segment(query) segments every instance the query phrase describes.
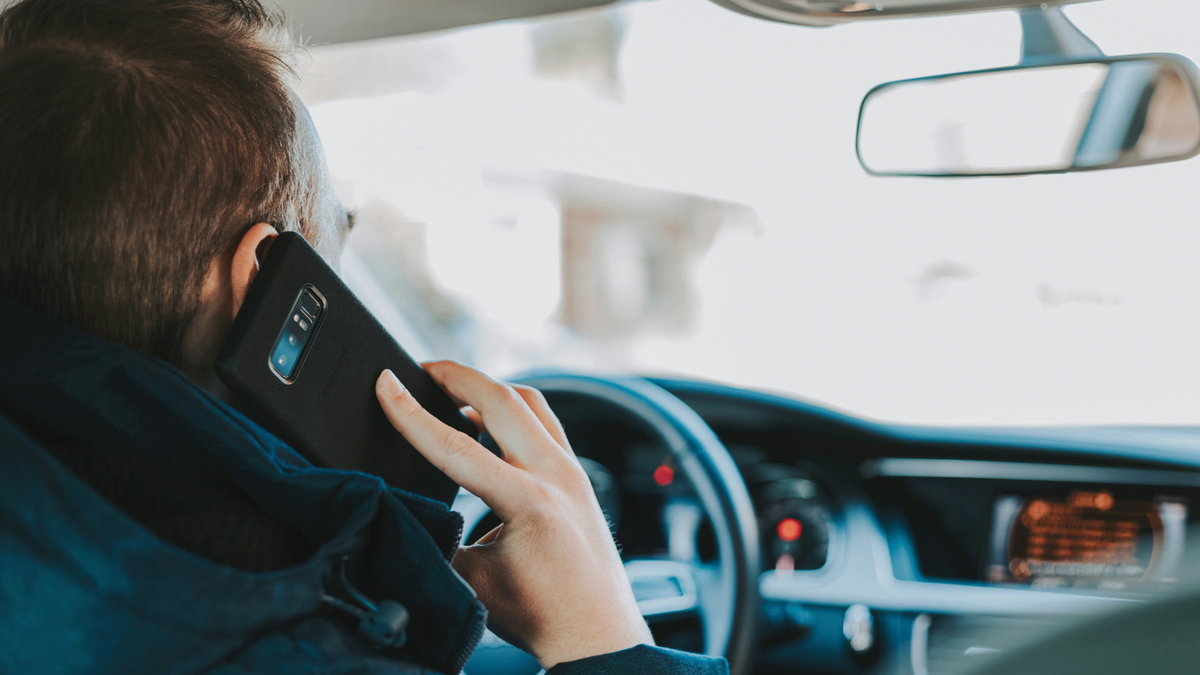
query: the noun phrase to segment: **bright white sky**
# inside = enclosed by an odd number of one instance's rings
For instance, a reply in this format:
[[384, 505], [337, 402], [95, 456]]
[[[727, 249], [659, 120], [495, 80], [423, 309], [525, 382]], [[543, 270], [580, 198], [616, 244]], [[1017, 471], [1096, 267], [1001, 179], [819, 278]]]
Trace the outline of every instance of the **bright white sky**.
[[[1196, 215], [1200, 160], [1099, 173], [1000, 179], [946, 180], [872, 178], [858, 166], [854, 153], [855, 124], [862, 95], [884, 81], [1016, 63], [1021, 40], [1014, 12], [809, 29], [750, 19], [703, 0], [657, 0], [625, 6], [628, 29], [621, 61], [622, 102], [605, 99], [574, 83], [536, 79], [532, 74], [528, 24], [517, 22], [411, 40], [415, 48], [451, 55], [449, 83], [432, 91], [317, 104], [312, 110], [334, 173], [358, 204], [376, 195], [428, 225], [434, 274], [447, 291], [465, 300], [496, 337], [521, 349], [483, 349], [480, 364], [501, 374], [538, 361], [601, 362], [643, 372], [672, 372], [786, 393], [874, 419], [933, 424], [1200, 424], [1200, 218]], [[651, 337], [602, 358], [566, 350], [552, 320], [557, 300], [557, 228], [552, 205], [541, 198], [498, 195], [480, 179], [482, 169], [564, 171], [737, 202], [755, 208], [761, 227], [727, 231], [695, 269], [702, 311], [688, 336]], [[1190, 0], [1107, 0], [1066, 10], [1106, 53], [1175, 52], [1200, 61], [1200, 4]], [[323, 60], [342, 48], [316, 48], [312, 74], [320, 78]], [[501, 234], [494, 223], [497, 213], [514, 215], [518, 225]]]

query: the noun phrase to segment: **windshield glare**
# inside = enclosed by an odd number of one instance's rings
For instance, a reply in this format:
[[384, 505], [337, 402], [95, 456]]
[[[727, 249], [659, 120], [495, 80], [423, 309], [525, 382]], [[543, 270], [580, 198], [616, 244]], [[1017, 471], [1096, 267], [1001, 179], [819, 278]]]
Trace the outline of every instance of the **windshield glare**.
[[[350, 282], [415, 355], [460, 358], [501, 376], [544, 365], [678, 374], [785, 393], [870, 418], [920, 424], [1196, 424], [1200, 419], [1200, 229], [1192, 198], [1200, 179], [1198, 160], [1095, 173], [961, 180], [874, 178], [860, 168], [853, 153], [858, 107], [868, 89], [885, 81], [1014, 64], [1019, 57], [1020, 25], [1013, 12], [857, 24], [817, 30], [753, 20], [700, 0], [654, 0], [550, 20], [516, 22], [362, 44], [314, 47], [300, 94], [310, 107], [343, 200], [360, 214], [343, 269]], [[1162, 0], [1151, 14], [1136, 0], [1112, 0], [1068, 7], [1067, 15], [1107, 53], [1175, 52], [1200, 61], [1200, 6], [1186, 0]]]

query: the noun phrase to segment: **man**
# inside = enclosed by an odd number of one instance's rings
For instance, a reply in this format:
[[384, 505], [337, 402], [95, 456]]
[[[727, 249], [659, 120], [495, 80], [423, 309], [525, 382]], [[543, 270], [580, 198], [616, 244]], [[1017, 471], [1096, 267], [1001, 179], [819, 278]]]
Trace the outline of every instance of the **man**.
[[280, 230], [299, 231], [335, 266], [351, 222], [332, 191], [314, 128], [288, 85], [288, 53], [281, 21], [253, 0], [23, 0], [0, 13], [0, 556], [0, 672], [139, 672], [190, 673], [459, 672], [488, 624], [527, 649], [552, 673], [625, 671], [723, 673], [725, 662], [656, 648], [640, 616], [602, 513], [555, 417], [537, 391], [502, 384], [457, 363], [430, 363], [428, 371], [503, 447], [503, 460], [424, 412], [389, 371], [380, 374], [376, 394], [390, 420], [429, 460], [489, 504], [505, 524], [472, 547], [458, 548], [463, 521], [442, 504], [388, 488], [371, 476], [315, 468], [230, 406], [212, 368], [217, 352], [266, 251]]

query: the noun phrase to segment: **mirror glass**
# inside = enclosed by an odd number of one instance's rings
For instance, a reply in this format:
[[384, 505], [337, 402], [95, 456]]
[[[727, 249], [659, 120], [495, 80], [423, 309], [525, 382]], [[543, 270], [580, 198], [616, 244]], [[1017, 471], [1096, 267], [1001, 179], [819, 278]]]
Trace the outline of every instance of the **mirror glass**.
[[877, 174], [943, 176], [1044, 173], [1134, 165], [1188, 158], [1200, 150], [1200, 106], [1197, 102], [1188, 61], [1156, 56], [1043, 65], [897, 82], [878, 87], [865, 98], [859, 122], [858, 148], [860, 161], [867, 170]]

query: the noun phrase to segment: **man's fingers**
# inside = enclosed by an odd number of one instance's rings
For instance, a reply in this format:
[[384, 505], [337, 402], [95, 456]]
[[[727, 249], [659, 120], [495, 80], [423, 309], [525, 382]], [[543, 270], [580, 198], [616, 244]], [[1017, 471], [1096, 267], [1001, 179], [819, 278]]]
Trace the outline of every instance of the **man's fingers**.
[[486, 433], [487, 430], [481, 415], [476, 411], [468, 406], [461, 409], [461, 411], [474, 425], [480, 433]]
[[533, 387], [513, 384], [513, 388], [523, 399], [550, 435], [569, 457], [575, 462], [575, 456], [561, 423], [548, 404], [540, 391]]
[[532, 466], [545, 457], [550, 444], [561, 447], [559, 443], [513, 387], [498, 382], [479, 371], [451, 361], [443, 361], [422, 364], [435, 381], [453, 398], [471, 407], [480, 414], [489, 432], [504, 452], [506, 460]]
[[519, 471], [496, 457], [479, 443], [445, 424], [423, 409], [390, 370], [384, 370], [376, 382], [376, 393], [384, 412], [395, 428], [431, 463], [457, 483], [479, 497], [503, 519], [508, 505], [518, 503], [520, 486], [523, 481]]

